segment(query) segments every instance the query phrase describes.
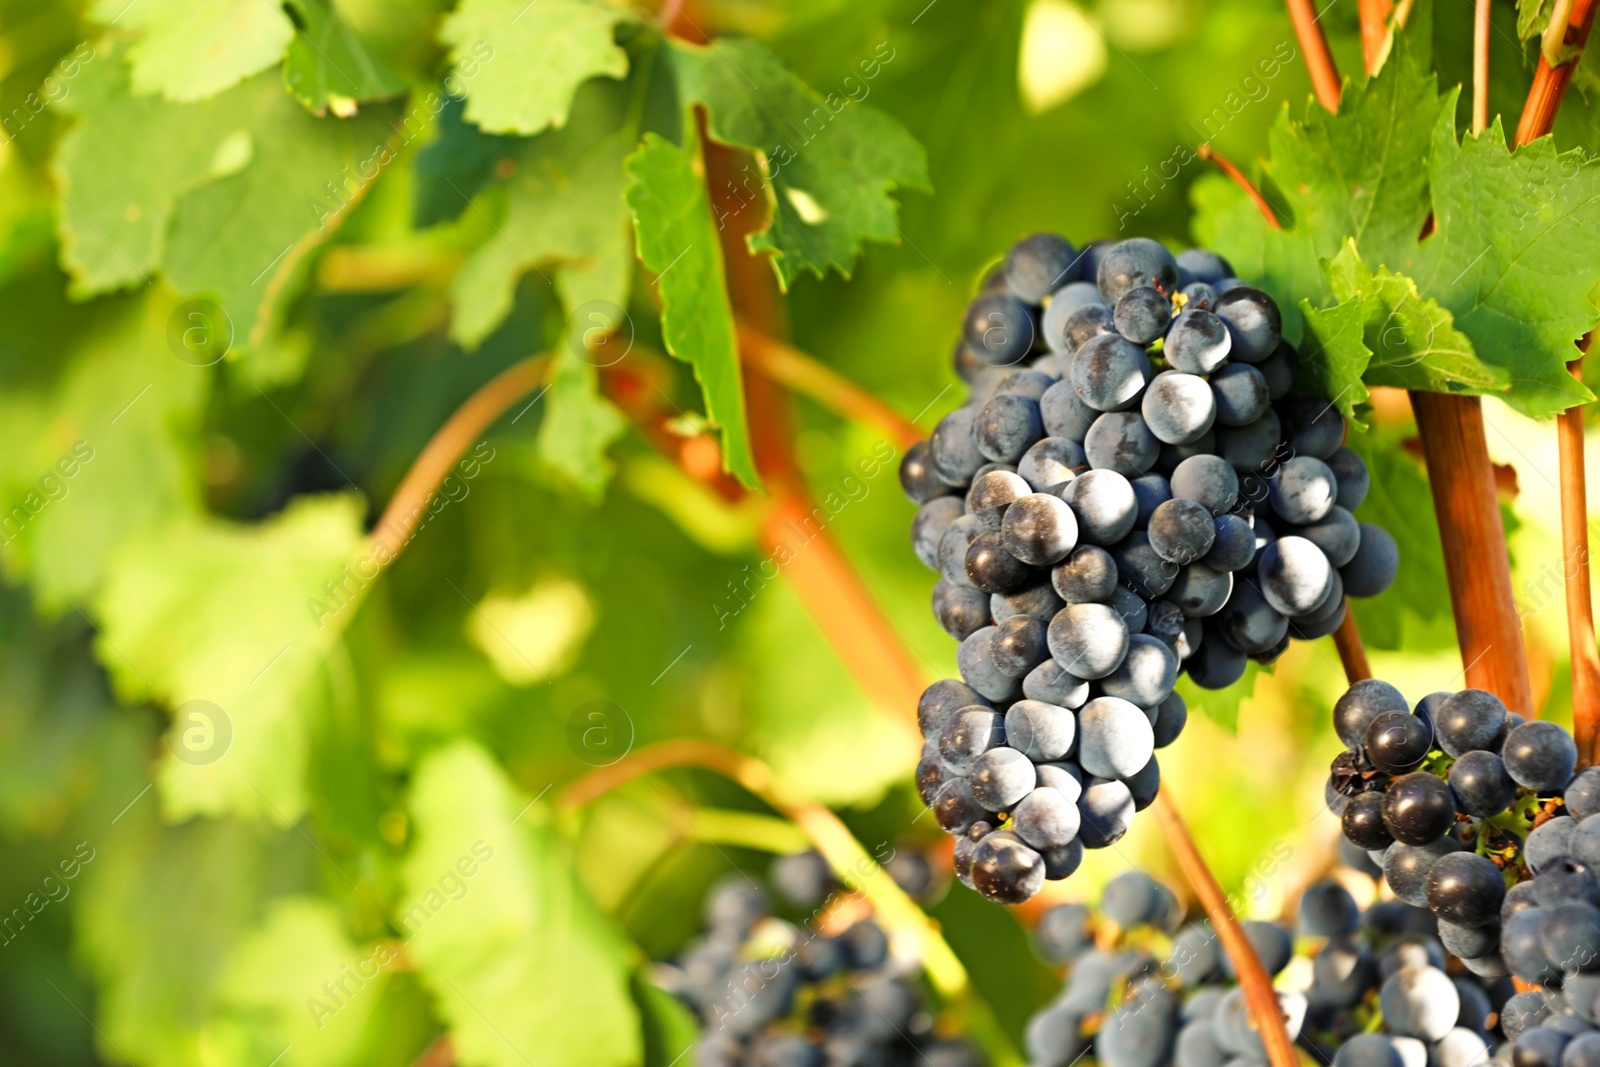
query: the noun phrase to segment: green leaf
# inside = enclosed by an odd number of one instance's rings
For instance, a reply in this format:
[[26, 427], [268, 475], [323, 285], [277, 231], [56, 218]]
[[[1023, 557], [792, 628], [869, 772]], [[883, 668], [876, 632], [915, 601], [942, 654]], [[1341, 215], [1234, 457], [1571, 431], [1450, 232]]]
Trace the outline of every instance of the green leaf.
[[1396, 268], [1415, 243], [1430, 210], [1427, 172], [1417, 164], [1427, 156], [1439, 100], [1434, 73], [1420, 68], [1402, 39], [1397, 39], [1393, 53], [1378, 76], [1345, 89], [1336, 115], [1313, 101], [1308, 103], [1304, 121], [1295, 122], [1287, 109], [1281, 112], [1270, 136], [1271, 160], [1266, 169], [1293, 210], [1293, 228], [1312, 243], [1320, 257], [1332, 259], [1350, 237], [1356, 240], [1366, 262]]
[[636, 973], [632, 985], [641, 1013], [645, 1046], [644, 1067], [673, 1067], [699, 1041], [702, 1026], [681, 999], [657, 987], [645, 974]]
[[281, 60], [296, 31], [278, 0], [97, 0], [91, 15], [100, 22], [144, 29], [146, 33], [127, 50], [134, 90], [139, 95], [158, 93], [172, 101], [194, 101], [215, 95]]
[[566, 345], [551, 354], [556, 367], [543, 402], [547, 408], [539, 428], [538, 443], [540, 462], [591, 502], [598, 502], [615, 469], [606, 454], [610, 446], [627, 431], [628, 420], [608, 401], [600, 395], [595, 367], [583, 361]]
[[489, 755], [470, 742], [457, 742], [428, 756], [415, 771], [408, 804], [416, 841], [404, 865], [405, 900], [396, 918], [423, 982], [433, 991], [461, 1062], [497, 1067], [524, 1067], [532, 1061], [557, 1067], [632, 1067], [643, 1055], [638, 1014], [630, 996], [623, 943], [586, 895], [547, 830], [535, 825], [540, 816]]
[[1432, 300], [1422, 300], [1412, 279], [1382, 268], [1375, 276], [1360, 259], [1351, 240], [1329, 265], [1330, 282], [1338, 300], [1357, 303], [1364, 309], [1364, 341], [1372, 356], [1364, 378], [1369, 384], [1450, 393], [1499, 395], [1511, 388], [1508, 372], [1479, 360], [1469, 339], [1453, 326], [1452, 316]]
[[471, 64], [477, 72], [465, 82], [469, 85], [466, 117], [488, 132], [530, 135], [565, 124], [579, 85], [594, 77], [624, 78], [628, 69], [627, 55], [612, 39], [616, 26], [635, 17], [624, 8], [596, 0], [465, 0], [440, 24], [439, 39], [449, 48], [451, 61], [461, 68]]
[[629, 178], [627, 201], [633, 212], [640, 259], [654, 275], [662, 304], [662, 333], [668, 352], [692, 365], [704, 396], [708, 418], [721, 428], [724, 466], [750, 487], [759, 483], [750, 446], [733, 314], [726, 291], [721, 248], [704, 184], [697, 172], [699, 143], [692, 141], [682, 149], [654, 134], [647, 134], [643, 144], [625, 163]]
[[274, 900], [262, 924], [242, 938], [217, 986], [220, 1019], [210, 1025], [212, 1039], [233, 1053], [235, 1063], [267, 1062], [290, 1048], [296, 1063], [312, 1067], [336, 1067], [357, 1062], [367, 1039], [366, 1031], [390, 978], [384, 966], [395, 954], [394, 946], [357, 946], [346, 933], [337, 910], [327, 901], [298, 895]]
[[514, 156], [517, 139], [489, 135], [463, 120], [464, 102], [461, 98], [447, 97], [436, 121], [437, 136], [417, 151], [413, 165], [413, 224], [421, 229], [459, 218], [468, 208], [471, 201], [493, 177], [496, 166]]
[[1509, 372], [1512, 387], [1505, 400], [1523, 414], [1542, 419], [1595, 396], [1567, 372], [1565, 363], [1579, 355], [1574, 343], [1600, 322], [1600, 311], [1590, 297], [1600, 283], [1600, 195], [1600, 159], [1586, 157], [1579, 149], [1560, 154], [1549, 136], [1509, 153], [1498, 120], [1481, 136], [1456, 139], [1454, 92], [1437, 117], [1429, 168], [1437, 230], [1402, 268], [1415, 279], [1419, 290], [1447, 309], [1483, 360]]
[[85, 841], [74, 858], [83, 865], [75, 918], [77, 947], [98, 988], [97, 1025], [103, 1036], [105, 1057], [140, 1064], [160, 1063], [169, 1067], [209, 1067], [197, 1037], [212, 1009], [233, 949], [258, 918], [274, 867], [261, 832], [236, 821], [195, 820], [181, 826], [162, 826], [152, 796], [136, 800], [130, 790], [129, 804], [99, 840]]
[[362, 542], [360, 501], [348, 496], [299, 499], [262, 525], [246, 526], [215, 519], [184, 518], [123, 544], [95, 611], [102, 623], [99, 653], [124, 701], [155, 699], [177, 708], [199, 698], [220, 707], [232, 733], [218, 727], [207, 744], [227, 744], [220, 757], [185, 743], [197, 722], [183, 715], [176, 720], [158, 774], [164, 808], [174, 818], [233, 812], [287, 824], [303, 813], [307, 724], [316, 694], [315, 678], [324, 657], [356, 610], [364, 582], [350, 573]]
[[354, 30], [340, 18], [327, 0], [285, 0], [284, 10], [294, 22], [297, 32], [285, 58], [283, 70], [285, 88], [310, 111], [320, 117], [330, 109], [341, 118], [355, 113], [357, 104], [397, 96], [406, 90], [403, 81], [370, 53]]
[[1250, 660], [1241, 679], [1233, 685], [1220, 690], [1200, 688], [1188, 675], [1180, 676], [1176, 689], [1184, 699], [1191, 715], [1198, 711], [1231, 735], [1237, 735], [1239, 711], [1243, 703], [1254, 695], [1257, 682], [1262, 674], [1270, 672], [1270, 668], [1264, 667]]
[[450, 337], [465, 348], [478, 348], [511, 311], [518, 279], [527, 271], [557, 266], [555, 284], [569, 312], [588, 301], [602, 301], [618, 311], [626, 305], [631, 272], [627, 211], [623, 198], [625, 141], [619, 132], [598, 137], [575, 126], [525, 142], [516, 156], [514, 177], [485, 190], [471, 210], [498, 216], [485, 243], [470, 255], [450, 287], [454, 310]]
[[755, 150], [764, 179], [771, 183], [770, 206], [746, 201], [752, 182], [724, 191], [741, 204], [729, 212], [773, 209], [769, 229], [749, 239], [753, 251], [772, 250], [779, 281], [786, 288], [807, 269], [821, 278], [830, 268], [848, 276], [865, 240], [895, 243], [901, 239], [897, 202], [888, 194], [897, 187], [927, 191], [931, 188], [924, 149], [897, 120], [878, 110], [832, 92], [825, 98], [799, 79], [765, 46], [747, 39], [725, 38], [706, 48], [672, 40], [667, 53], [677, 77], [682, 105], [702, 104], [710, 111], [709, 132], [716, 141]]
[[1285, 337], [1297, 345], [1301, 341], [1303, 328], [1300, 319], [1301, 300], [1309, 299], [1315, 307], [1324, 303], [1329, 290], [1322, 262], [1310, 240], [1291, 230], [1270, 228], [1252, 200], [1230, 180], [1220, 174], [1204, 174], [1191, 187], [1191, 200], [1195, 210], [1193, 229], [1197, 244], [1213, 249], [1228, 259], [1239, 277], [1273, 296], [1283, 315]]
[[215, 297], [231, 319], [235, 348], [262, 343], [291, 276], [308, 252], [331, 235], [393, 155], [387, 114], [374, 109], [345, 122], [319, 121], [293, 102], [271, 75], [262, 75], [220, 96], [191, 106], [132, 96], [123, 65], [109, 62], [86, 65], [62, 105], [79, 120], [63, 138], [55, 161], [63, 203], [59, 222], [63, 259], [75, 296], [85, 297], [144, 282], [160, 267], [181, 292]]
[[1524, 41], [1541, 35], [1547, 27], [1554, 8], [1554, 0], [1517, 0], [1517, 39]]
[[4, 415], [6, 472], [0, 531], [10, 561], [28, 575], [39, 603], [55, 613], [71, 611], [100, 589], [114, 552], [124, 540], [165, 526], [176, 516], [198, 514], [200, 504], [198, 469], [190, 456], [198, 436], [208, 387], [208, 372], [177, 360], [167, 346], [167, 323], [174, 303], [168, 295], [151, 294], [111, 310], [83, 350], [73, 354], [60, 381], [50, 393], [29, 399], [47, 406], [54, 415], [51, 425], [30, 425], [14, 408]]
[[1299, 352], [1299, 371], [1295, 385], [1298, 392], [1330, 399], [1350, 423], [1365, 427], [1366, 402], [1370, 395], [1362, 380], [1373, 354], [1364, 339], [1366, 311], [1359, 299], [1320, 310], [1304, 299], [1300, 304], [1305, 330]]
[[1449, 612], [1449, 599], [1438, 592], [1447, 587], [1442, 550], [1427, 474], [1421, 462], [1403, 449], [1400, 431], [1388, 430], [1350, 437], [1349, 446], [1360, 454], [1370, 473], [1370, 493], [1356, 511], [1357, 519], [1385, 528], [1395, 539], [1403, 564], [1393, 585], [1377, 597], [1354, 601], [1363, 637], [1373, 648], [1400, 649], [1406, 614], [1429, 621]]

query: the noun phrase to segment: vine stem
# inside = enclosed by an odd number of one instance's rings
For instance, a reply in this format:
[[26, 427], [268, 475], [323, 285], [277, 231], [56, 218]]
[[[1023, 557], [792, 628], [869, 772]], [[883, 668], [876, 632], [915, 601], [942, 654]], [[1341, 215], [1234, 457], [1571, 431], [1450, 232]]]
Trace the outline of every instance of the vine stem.
[[1211, 162], [1215, 165], [1250, 197], [1271, 229], [1281, 229], [1281, 224], [1268, 200], [1240, 169], [1226, 157], [1216, 151], [1207, 143], [1199, 146], [1196, 153], [1200, 158]]
[[1389, 20], [1395, 9], [1394, 0], [1358, 0], [1358, 11], [1364, 66], [1369, 73], [1375, 71], [1383, 62], [1389, 49]]
[[[1595, 17], [1596, 0], [1573, 0], [1565, 25], [1556, 39], [1553, 30], [1548, 31], [1530, 90], [1516, 130], [1515, 143], [1521, 146], [1549, 133], [1574, 70], [1585, 46]], [[1550, 43], [1557, 40], [1561, 53], [1555, 57], [1566, 61], [1552, 65]]]
[[[1582, 405], [1564, 410], [1557, 418], [1557, 431], [1563, 548], [1563, 573], [1572, 673], [1574, 732], [1582, 762], [1593, 764], [1600, 755], [1600, 653], [1597, 649], [1591, 590], [1583, 420]], [[1550, 133], [1570, 78], [1586, 44], [1595, 15], [1595, 0], [1573, 0], [1559, 39], [1564, 62], [1552, 67], [1549, 47], [1555, 29], [1547, 30], [1546, 42], [1514, 138], [1518, 148]], [[1568, 370], [1581, 381], [1584, 357], [1593, 335], [1582, 340], [1578, 357], [1568, 363]]]
[[810, 397], [830, 410], [861, 423], [877, 427], [889, 436], [900, 449], [908, 449], [926, 436], [916, 425], [875, 396], [812, 357], [741, 322], [739, 329], [739, 343], [748, 367], [795, 392]]
[[426, 512], [429, 500], [465, 450], [488, 430], [510, 407], [544, 382], [549, 367], [548, 353], [524, 359], [508, 368], [474, 392], [431, 438], [413, 462], [370, 535], [372, 547], [398, 556]]
[[1262, 1037], [1271, 1067], [1296, 1067], [1298, 1060], [1273, 988], [1271, 981], [1183, 820], [1167, 786], [1163, 783], [1150, 810], [1160, 825], [1175, 859], [1202, 906], [1237, 974], [1253, 1019]]
[[1487, 127], [1489, 114], [1489, 70], [1491, 19], [1492, 9], [1491, 0], [1475, 0], [1473, 42], [1472, 130], [1475, 134], [1480, 133]]
[[1530, 716], [1535, 713], [1520, 620], [1513, 595], [1507, 547], [1479, 399], [1413, 390], [1410, 395], [1419, 430], [1440, 534], [1457, 633], [1468, 687], [1488, 690], [1501, 698], [1511, 709]]
[[[1308, 71], [1314, 92], [1319, 102], [1329, 111], [1337, 111], [1342, 90], [1340, 77], [1312, 0], [1285, 0]], [[1367, 3], [1363, 0], [1362, 9], [1364, 23]]]
[[765, 802], [800, 829], [847, 887], [861, 894], [890, 934], [917, 954], [930, 981], [943, 1000], [960, 1011], [969, 1031], [997, 1067], [1021, 1067], [1022, 1061], [984, 1001], [974, 993], [967, 970], [941, 935], [939, 927], [893, 882], [839, 818], [827, 807], [787, 794], [765, 763], [730, 748], [699, 739], [679, 738], [641, 748], [608, 767], [598, 769], [573, 782], [558, 796], [558, 809], [571, 813], [638, 777], [674, 768], [695, 767], [719, 773]]
[[1354, 616], [1353, 608], [1347, 603], [1345, 616], [1334, 636], [1335, 643], [1347, 680], [1350, 684], [1373, 677], [1372, 673], [1363, 643]]

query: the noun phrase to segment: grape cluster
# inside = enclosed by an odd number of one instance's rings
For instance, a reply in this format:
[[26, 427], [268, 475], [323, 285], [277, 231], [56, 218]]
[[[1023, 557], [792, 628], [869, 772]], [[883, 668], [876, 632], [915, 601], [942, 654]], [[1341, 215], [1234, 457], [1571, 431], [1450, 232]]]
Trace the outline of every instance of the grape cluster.
[[1342, 445], [1345, 423], [1328, 400], [1290, 395], [1298, 362], [1271, 297], [1238, 281], [1223, 258], [1199, 249], [1173, 256], [1155, 241], [1096, 242], [1079, 252], [1058, 236], [1038, 233], [1019, 242], [967, 310], [955, 367], [971, 385], [972, 397], [907, 452], [900, 471], [903, 488], [918, 506], [911, 533], [918, 558], [941, 575], [933, 593], [933, 612], [955, 639], [962, 682], [940, 682], [924, 695], [919, 712], [926, 748], [917, 773], [922, 797], [957, 838], [956, 869], [961, 879], [995, 901], [1018, 902], [1077, 869], [1084, 849], [1105, 847], [1119, 839], [1160, 784], [1155, 751], [1178, 737], [1188, 713], [1173, 685], [1183, 671], [1202, 687], [1222, 688], [1240, 679], [1249, 658], [1270, 664], [1294, 637], [1330, 635], [1344, 619], [1347, 596], [1375, 595], [1393, 580], [1399, 563], [1393, 538], [1351, 516], [1368, 489], [1361, 459]]
[[[1509, 981], [1447, 974], [1445, 950], [1434, 933], [1435, 918], [1428, 911], [1397, 902], [1377, 902], [1364, 911], [1340, 882], [1329, 880], [1310, 886], [1301, 898], [1295, 930], [1271, 922], [1244, 922], [1243, 930], [1274, 983], [1287, 1031], [1314, 1061], [1344, 1067], [1468, 1067], [1485, 1063], [1498, 1036], [1498, 1013], [1514, 993]], [[1032, 1017], [1026, 1032], [1032, 1067], [1066, 1067], [1091, 1051], [1102, 1067], [1204, 1067], [1267, 1062], [1264, 1046], [1216, 933], [1204, 923], [1179, 926], [1168, 890], [1139, 872], [1128, 872], [1109, 883], [1097, 914], [1081, 904], [1060, 905], [1044, 914], [1034, 934], [1041, 955], [1066, 968], [1067, 981], [1059, 995]]]
[[[679, 996], [704, 1027], [692, 1055], [693, 1067], [823, 1067], [870, 1064], [892, 1067], [979, 1067], [979, 1061], [966, 1043], [937, 1036], [919, 984], [917, 965], [893, 957], [886, 933], [872, 919], [862, 919], [832, 936], [774, 917], [765, 891], [741, 875], [732, 875], [712, 887], [705, 904], [705, 932], [672, 962], [655, 968], [655, 984]], [[773, 885], [790, 903], [807, 909], [818, 905], [838, 888], [820, 855], [808, 853], [780, 860], [773, 869]], [[923, 856], [901, 851], [906, 860], [889, 868], [904, 889], [920, 896], [933, 885], [932, 870]]]
[[1577, 773], [1578, 749], [1570, 734], [1556, 723], [1524, 720], [1492, 694], [1478, 690], [1430, 694], [1412, 709], [1396, 687], [1372, 678], [1350, 687], [1334, 708], [1335, 729], [1348, 748], [1334, 760], [1327, 792], [1348, 840], [1370, 852], [1397, 898], [1437, 914], [1442, 943], [1473, 972], [1487, 976], [1513, 975], [1527, 983], [1575, 992], [1572, 1007], [1581, 1018], [1594, 1016], [1600, 982], [1600, 768]]

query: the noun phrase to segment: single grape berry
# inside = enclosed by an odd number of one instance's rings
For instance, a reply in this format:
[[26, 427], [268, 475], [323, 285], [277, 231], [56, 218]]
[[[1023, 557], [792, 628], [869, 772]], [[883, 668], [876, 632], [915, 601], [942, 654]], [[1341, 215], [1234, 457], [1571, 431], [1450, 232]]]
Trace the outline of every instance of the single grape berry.
[[1350, 841], [1367, 851], [1374, 851], [1387, 848], [1394, 840], [1383, 819], [1384, 794], [1374, 792], [1362, 794], [1354, 798], [1346, 808], [1341, 818], [1343, 833]]
[[1424, 771], [1404, 775], [1391, 781], [1385, 791], [1383, 813], [1385, 826], [1396, 840], [1412, 845], [1424, 845], [1442, 836], [1454, 826], [1457, 811], [1449, 788], [1443, 780]]
[[1412, 771], [1424, 761], [1433, 744], [1432, 732], [1427, 723], [1408, 712], [1389, 711], [1376, 716], [1369, 725], [1363, 742], [1371, 761], [1377, 768], [1394, 775], [1402, 775]]
[[1441, 858], [1428, 874], [1426, 891], [1429, 906], [1442, 920], [1468, 927], [1480, 927], [1498, 921], [1499, 911], [1505, 895], [1505, 881], [1500, 869], [1489, 859], [1471, 852], [1456, 852]]

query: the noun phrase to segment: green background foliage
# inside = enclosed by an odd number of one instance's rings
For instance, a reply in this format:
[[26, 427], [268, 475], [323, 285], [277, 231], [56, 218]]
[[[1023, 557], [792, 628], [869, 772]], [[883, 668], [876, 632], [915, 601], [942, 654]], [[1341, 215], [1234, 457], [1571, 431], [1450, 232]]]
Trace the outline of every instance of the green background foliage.
[[[832, 805], [868, 851], [940, 844], [911, 787], [905, 708], [880, 707], [789, 583], [763, 578], [762, 501], [719, 229], [734, 215], [765, 219], [748, 240], [782, 290], [793, 343], [927, 429], [961, 399], [948, 357], [965, 300], [1007, 244], [1031, 230], [1210, 244], [1280, 300], [1313, 390], [1337, 397], [1375, 482], [1360, 516], [1393, 532], [1406, 561], [1394, 589], [1356, 609], [1378, 670], [1414, 696], [1458, 684], [1459, 667], [1432, 510], [1408, 415], [1384, 385], [1486, 394], [1491, 451], [1519, 480], [1505, 512], [1542, 712], [1568, 716], [1553, 437], [1542, 419], [1590, 395], [1561, 365], [1598, 317], [1600, 129], [1583, 93], [1572, 93], [1552, 139], [1512, 154], [1503, 145], [1531, 76], [1539, 5], [1495, 4], [1491, 104], [1507, 121], [1472, 138], [1457, 85], [1471, 74], [1469, 12], [1421, 2], [1380, 77], [1353, 81], [1337, 118], [1315, 106], [1286, 14], [1274, 0], [715, 0], [689, 8], [712, 45], [665, 39], [654, 4], [524, 0], [0, 0], [0, 838], [0, 1043], [20, 1063], [173, 1065], [409, 1064], [447, 1034], [460, 1064], [667, 1065], [683, 1050], [687, 1021], [647, 974], [695, 933], [704, 887], [733, 868], [759, 873], [800, 839], [753, 796], [705, 771], [678, 769], [632, 782], [575, 811], [554, 800], [616, 751], [689, 736], [761, 757], [787, 794]], [[1162, 768], [1220, 878], [1249, 914], [1272, 915], [1333, 839], [1321, 794], [1342, 671], [1324, 640], [1216, 695], [1190, 689], [1191, 727]], [[954, 645], [933, 623], [884, 432], [805, 401], [794, 408], [793, 458], [861, 581], [926, 679], [954, 674]], [[367, 537], [415, 457], [466, 398], [503, 371], [543, 352], [542, 381], [452, 467], [401, 555], [373, 550]], [[1053, 985], [1016, 919], [956, 885], [928, 906], [1012, 1041]], [[1133, 862], [1170, 872], [1163, 845], [1144, 820], [1068, 884], [1080, 898]], [[662, 444], [702, 438], [751, 494], [732, 504], [663, 456]], [[1202, 142], [1241, 163], [1287, 224], [1271, 231], [1243, 194], [1196, 155]], [[669, 418], [641, 433], [602, 373], [619, 357]], [[195, 700], [222, 707], [229, 725], [221, 759], [192, 759]], [[1343, 71], [1360, 69], [1354, 5], [1328, 4], [1322, 21]], [[746, 151], [737, 189], [707, 189], [703, 138]], [[582, 739], [603, 721], [604, 759]]]

